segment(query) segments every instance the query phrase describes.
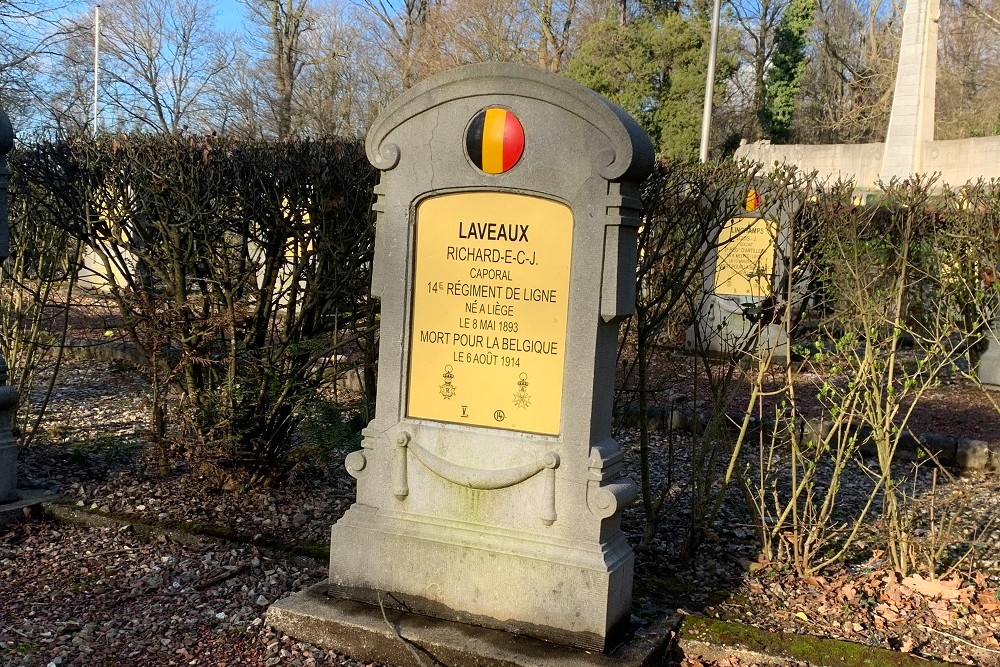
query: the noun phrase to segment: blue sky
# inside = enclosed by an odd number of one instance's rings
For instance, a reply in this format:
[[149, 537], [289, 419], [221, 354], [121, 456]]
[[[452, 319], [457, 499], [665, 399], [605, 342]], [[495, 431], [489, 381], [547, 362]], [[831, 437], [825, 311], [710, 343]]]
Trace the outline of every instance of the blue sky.
[[245, 7], [240, 0], [216, 0], [217, 20], [218, 26], [223, 29], [237, 31], [243, 27]]

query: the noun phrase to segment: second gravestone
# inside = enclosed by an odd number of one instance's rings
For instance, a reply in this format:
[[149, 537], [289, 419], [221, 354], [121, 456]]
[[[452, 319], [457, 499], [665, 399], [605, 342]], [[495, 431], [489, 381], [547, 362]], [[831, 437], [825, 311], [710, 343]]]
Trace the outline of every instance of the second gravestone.
[[[787, 201], [767, 201], [768, 192], [751, 188], [745, 195], [738, 193], [745, 209], [742, 213], [726, 220], [722, 225], [717, 239], [705, 265], [700, 301], [695, 304], [696, 317], [687, 334], [687, 349], [727, 355], [749, 351], [779, 360], [787, 354], [787, 332], [784, 323], [785, 284], [790, 246], [790, 228], [792, 218], [789, 214]], [[797, 283], [793, 300], [801, 300]]]
[[[639, 184], [652, 168], [653, 146], [633, 119], [595, 93], [562, 77], [514, 65], [485, 63], [443, 73], [411, 89], [378, 117], [367, 138], [368, 157], [380, 171], [373, 294], [382, 300], [376, 416], [364, 432], [363, 449], [348, 455], [346, 465], [357, 481], [357, 501], [332, 529], [328, 595], [378, 605], [388, 605], [443, 619], [499, 629], [600, 651], [614, 645], [625, 633], [630, 615], [633, 555], [620, 528], [621, 510], [636, 497], [636, 485], [622, 474], [622, 451], [610, 434], [618, 324], [634, 307], [637, 228], [640, 222]], [[279, 602], [268, 619], [292, 635], [299, 626]]]

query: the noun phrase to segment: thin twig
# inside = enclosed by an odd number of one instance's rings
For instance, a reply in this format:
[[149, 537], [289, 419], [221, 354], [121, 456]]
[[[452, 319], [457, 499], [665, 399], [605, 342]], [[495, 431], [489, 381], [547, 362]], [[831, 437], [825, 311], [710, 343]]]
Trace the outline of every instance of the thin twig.
[[397, 628], [388, 620], [381, 597], [381, 592], [377, 590], [377, 595], [380, 608], [384, 620], [386, 624], [392, 631], [396, 637], [407, 649], [421, 667], [427, 667], [420, 656], [411, 644], [411, 642], [403, 637]]
[[977, 645], [953, 634], [924, 625], [920, 625], [921, 628], [947, 637], [976, 649], [993, 654], [1000, 654], [1000, 650], [991, 649]]
[[202, 591], [222, 583], [241, 574], [250, 567], [246, 564], [240, 566], [204, 580], [194, 586], [194, 590], [198, 591]]

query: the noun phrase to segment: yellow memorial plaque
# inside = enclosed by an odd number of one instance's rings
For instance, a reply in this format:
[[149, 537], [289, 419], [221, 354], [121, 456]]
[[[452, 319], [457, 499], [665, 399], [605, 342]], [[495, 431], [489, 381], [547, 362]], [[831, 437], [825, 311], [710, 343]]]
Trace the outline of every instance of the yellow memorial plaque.
[[560, 431], [573, 226], [572, 212], [567, 206], [550, 200], [512, 193], [479, 192], [442, 195], [423, 200], [416, 208], [416, 232], [407, 411], [409, 417], [553, 435]]
[[774, 248], [776, 226], [774, 221], [756, 217], [737, 217], [727, 221], [719, 237], [718, 259], [716, 263], [714, 292], [718, 294], [759, 298], [771, 295], [771, 284], [774, 268], [775, 252]]

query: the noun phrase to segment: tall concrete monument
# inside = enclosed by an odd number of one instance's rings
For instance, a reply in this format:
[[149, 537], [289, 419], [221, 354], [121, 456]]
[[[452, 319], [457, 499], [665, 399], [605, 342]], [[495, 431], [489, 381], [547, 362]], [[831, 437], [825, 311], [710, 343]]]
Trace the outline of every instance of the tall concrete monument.
[[[330, 609], [307, 605], [319, 595], [405, 609], [428, 616], [600, 651], [613, 647], [629, 628], [633, 555], [619, 527], [622, 509], [635, 498], [636, 486], [622, 473], [622, 452], [610, 433], [618, 324], [634, 307], [637, 228], [640, 222], [639, 184], [653, 167], [653, 146], [634, 120], [599, 95], [560, 76], [511, 64], [482, 64], [445, 72], [411, 89], [381, 114], [367, 136], [368, 157], [382, 173], [376, 192], [377, 230], [372, 294], [382, 299], [377, 414], [364, 432], [363, 449], [347, 456], [347, 468], [357, 480], [357, 501], [332, 529], [329, 582], [312, 591], [272, 606], [267, 620], [289, 634], [324, 643], [316, 624]], [[388, 659], [385, 654], [340, 636], [333, 646], [368, 659]]]
[[[16, 500], [18, 446], [12, 432], [14, 412], [17, 404], [17, 390], [7, 384], [8, 375], [6, 362], [0, 353], [0, 504]], [[13, 147], [14, 135], [12, 126], [6, 113], [0, 107], [0, 264], [6, 259], [9, 253], [7, 190], [9, 176], [6, 157]]]
[[883, 155], [881, 179], [888, 183], [894, 176], [905, 177], [926, 172], [925, 157], [928, 142], [934, 141], [935, 103], [938, 24], [940, 13], [940, 0], [908, 0], [904, 11], [902, 36], [891, 113]]
[[820, 177], [851, 179], [859, 190], [877, 190], [879, 181], [889, 182], [893, 177], [904, 179], [916, 174], [940, 172], [942, 182], [957, 184], [980, 178], [1000, 178], [1000, 137], [983, 137], [941, 141], [934, 138], [935, 104], [940, 0], [906, 0], [891, 114], [885, 143], [866, 144], [803, 145], [773, 144], [765, 140], [742, 145], [734, 156], [766, 164], [777, 162], [794, 165], [807, 172], [817, 171]]

